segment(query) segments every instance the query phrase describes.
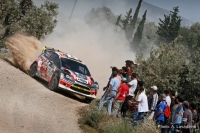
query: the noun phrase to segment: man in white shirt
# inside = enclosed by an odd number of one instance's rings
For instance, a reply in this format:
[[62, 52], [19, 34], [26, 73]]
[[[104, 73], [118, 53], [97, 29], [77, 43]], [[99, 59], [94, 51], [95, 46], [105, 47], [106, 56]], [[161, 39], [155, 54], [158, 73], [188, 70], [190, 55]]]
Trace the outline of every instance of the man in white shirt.
[[138, 111], [137, 115], [134, 119], [133, 121], [133, 125], [137, 125], [137, 121], [142, 120], [148, 111], [149, 111], [148, 106], [148, 100], [146, 94], [144, 92], [144, 88], [142, 87], [139, 88], [140, 95], [138, 97], [137, 101], [134, 103], [138, 104]]
[[170, 92], [169, 90], [164, 90], [164, 94], [166, 95], [166, 101], [169, 107], [170, 107], [171, 103]]
[[131, 77], [131, 81], [128, 83], [129, 89], [129, 95], [130, 97], [134, 97], [134, 93], [137, 87], [138, 82], [137, 81], [136, 77], [136, 73], [132, 73]]

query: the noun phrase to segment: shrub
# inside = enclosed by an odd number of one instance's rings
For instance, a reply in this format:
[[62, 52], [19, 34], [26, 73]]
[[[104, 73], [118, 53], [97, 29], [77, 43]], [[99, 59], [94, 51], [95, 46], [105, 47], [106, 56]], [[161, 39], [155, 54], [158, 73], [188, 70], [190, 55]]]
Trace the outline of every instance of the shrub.
[[79, 124], [82, 126], [80, 126], [83, 130], [86, 133], [93, 133], [97, 132], [104, 133], [130, 133], [134, 132], [139, 133], [157, 133], [159, 132], [156, 127], [153, 121], [147, 120], [142, 121], [138, 126], [134, 127], [132, 126], [131, 121], [132, 120], [127, 119], [113, 118], [103, 112], [105, 112], [105, 108], [100, 112], [97, 110], [98, 100], [94, 100], [88, 107], [88, 105], [80, 109], [79, 113], [80, 115]]

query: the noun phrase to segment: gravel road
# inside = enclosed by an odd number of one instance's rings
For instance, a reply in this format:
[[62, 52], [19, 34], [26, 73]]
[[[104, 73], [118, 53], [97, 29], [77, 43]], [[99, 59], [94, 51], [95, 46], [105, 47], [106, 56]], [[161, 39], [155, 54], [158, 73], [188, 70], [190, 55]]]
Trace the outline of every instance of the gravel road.
[[79, 108], [87, 104], [82, 102], [82, 98], [69, 93], [65, 91], [61, 91], [58, 93], [53, 92], [47, 89], [44, 82], [33, 79], [18, 69], [12, 66], [8, 63], [0, 59], [0, 133], [80, 133], [82, 132], [78, 124], [78, 116], [79, 118], [78, 112]]

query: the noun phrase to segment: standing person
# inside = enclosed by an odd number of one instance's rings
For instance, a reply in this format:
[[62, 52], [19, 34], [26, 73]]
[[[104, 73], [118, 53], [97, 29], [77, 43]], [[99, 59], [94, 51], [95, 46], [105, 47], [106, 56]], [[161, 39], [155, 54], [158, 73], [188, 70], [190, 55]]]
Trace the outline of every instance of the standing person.
[[169, 90], [164, 90], [164, 94], [166, 95], [166, 101], [169, 107], [170, 107], [171, 103], [170, 92]]
[[[109, 85], [110, 85], [110, 82], [112, 78], [112, 74], [114, 71], [118, 72], [118, 69], [116, 67], [112, 67], [112, 72], [110, 78], [109, 76], [109, 80], [106, 86], [104, 87], [103, 88], [104, 93], [101, 98], [99, 104], [100, 107], [100, 103], [105, 101], [106, 99], [106, 97]], [[119, 80], [119, 83], [121, 81], [119, 76], [117, 76]]]
[[150, 117], [152, 117], [148, 119], [152, 119], [154, 110], [155, 110], [159, 97], [158, 99], [157, 89], [158, 90], [157, 86], [153, 86], [151, 87], [152, 91], [152, 92], [149, 98], [148, 99], [148, 104], [150, 112]]
[[192, 113], [190, 109], [189, 111], [189, 103], [186, 101], [184, 101], [183, 104], [184, 110], [183, 117], [182, 122], [183, 120], [182, 126], [186, 128], [184, 128], [182, 129], [182, 133], [190, 133], [190, 129], [192, 128]]
[[198, 115], [197, 114], [196, 105], [193, 103], [190, 104], [190, 109], [192, 112], [192, 124], [194, 127], [195, 123], [193, 122], [197, 121]]
[[[135, 98], [132, 100], [137, 101], [140, 94], [141, 93], [140, 88], [144, 88], [143, 85], [144, 87], [144, 82], [142, 81], [138, 81], [137, 90], [137, 94]], [[133, 117], [133, 121], [137, 119], [138, 113], [138, 107], [136, 103], [135, 107], [136, 105], [136, 110], [134, 112]], [[145, 88], [143, 92], [145, 95]]]
[[197, 114], [196, 105], [193, 103], [191, 103], [190, 106], [190, 110], [191, 110], [193, 115], [192, 116], [192, 121], [193, 123], [197, 120], [198, 116]]
[[171, 129], [171, 133], [179, 133], [180, 129], [179, 130], [180, 126], [181, 122], [182, 124], [183, 111], [184, 113], [183, 108], [183, 104], [182, 106], [183, 100], [183, 99], [180, 95], [176, 97], [176, 101], [178, 104], [178, 105], [174, 111], [172, 115], [171, 121], [170, 124], [171, 126], [172, 124]]
[[165, 117], [164, 116], [164, 112], [166, 109], [166, 104], [167, 106], [166, 99], [166, 95], [165, 94], [161, 94], [160, 99], [161, 102], [157, 105], [154, 113], [153, 120], [157, 122], [155, 123], [158, 125], [160, 125], [161, 129], [161, 133], [163, 133], [163, 129], [165, 129], [161, 127], [164, 125]]
[[170, 107], [171, 111], [172, 109], [175, 104], [175, 96], [176, 92], [173, 90], [171, 90], [170, 93], [171, 103]]
[[128, 96], [129, 92], [129, 87], [127, 86], [127, 82], [126, 78], [122, 78], [120, 87], [119, 88], [116, 96], [113, 101], [113, 104], [112, 113], [114, 117], [119, 117], [120, 119], [121, 115], [121, 108], [123, 103], [124, 103], [126, 96]]
[[196, 119], [195, 126], [197, 128], [193, 129], [197, 132], [200, 132], [200, 107], [197, 112], [198, 116], [197, 121]]
[[148, 109], [148, 100], [146, 94], [144, 92], [144, 88], [142, 87], [138, 90], [140, 91], [140, 95], [138, 97], [137, 101], [134, 103], [138, 105], [138, 111], [137, 115], [133, 121], [133, 125], [137, 125], [137, 121], [144, 119], [144, 117], [149, 110]]
[[117, 77], [117, 72], [115, 71], [113, 71], [112, 76], [112, 80], [111, 78], [110, 84], [104, 99], [102, 101], [101, 99], [98, 107], [99, 112], [101, 109], [102, 109], [105, 102], [108, 102], [107, 109], [107, 114], [111, 115], [109, 114], [111, 114], [112, 102], [114, 98], [115, 97], [117, 92], [120, 85], [120, 82], [118, 78]]
[[129, 94], [126, 98], [124, 103], [123, 104], [121, 110], [124, 118], [126, 115], [126, 113], [129, 108], [129, 104], [128, 101], [132, 99], [134, 96], [134, 92], [137, 87], [137, 83], [136, 74], [134, 73], [132, 73], [131, 77], [131, 81], [127, 84], [129, 88]]
[[[170, 107], [171, 103], [170, 92], [169, 90], [164, 90], [164, 94], [166, 95], [166, 101], [168, 106]], [[166, 118], [168, 117], [165, 117], [165, 120], [163, 125], [166, 126], [168, 126], [169, 125], [170, 117]], [[168, 128], [164, 128], [163, 131], [164, 133], [166, 132], [170, 132], [168, 130], [170, 129]]]
[[139, 88], [142, 87], [144, 88], [144, 92], [146, 95], [146, 92], [144, 86], [144, 81], [142, 85], [140, 84], [137, 85], [140, 87], [137, 87], [134, 93], [135, 97], [135, 99], [138, 99], [138, 97], [140, 93]]

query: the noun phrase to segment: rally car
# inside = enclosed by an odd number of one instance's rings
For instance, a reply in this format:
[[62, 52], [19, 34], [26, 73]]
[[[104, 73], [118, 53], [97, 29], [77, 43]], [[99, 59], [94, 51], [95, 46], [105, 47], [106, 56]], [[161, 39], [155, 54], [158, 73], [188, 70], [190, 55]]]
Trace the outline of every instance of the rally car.
[[79, 94], [85, 97], [87, 101], [91, 101], [96, 98], [97, 92], [99, 88], [98, 82], [94, 81], [87, 67], [81, 60], [76, 57], [61, 51], [60, 50], [45, 46], [42, 50], [42, 54], [31, 64], [29, 74], [32, 78], [38, 77], [48, 82], [48, 88], [53, 91], [57, 91], [60, 88]]

